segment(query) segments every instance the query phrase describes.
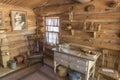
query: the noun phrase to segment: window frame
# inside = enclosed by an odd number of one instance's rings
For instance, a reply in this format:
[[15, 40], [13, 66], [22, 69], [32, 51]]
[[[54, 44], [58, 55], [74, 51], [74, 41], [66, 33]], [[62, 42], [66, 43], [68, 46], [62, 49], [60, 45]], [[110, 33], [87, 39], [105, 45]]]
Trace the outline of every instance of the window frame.
[[[47, 16], [44, 18], [44, 23], [45, 23], [45, 41], [48, 45], [54, 46], [59, 43], [59, 35], [60, 35], [60, 17], [48, 17]], [[50, 43], [47, 39], [47, 38], [49, 39], [54, 39], [54, 38], [49, 38], [49, 34], [48, 37], [46, 35], [50, 33], [57, 33], [58, 36], [58, 38], [55, 39], [58, 42], [55, 42], [55, 43], [53, 42], [53, 43]], [[47, 19], [57, 19], [59, 23], [57, 25], [51, 25], [51, 24], [49, 25], [49, 24], [46, 24], [46, 21]], [[48, 30], [48, 26], [51, 26], [51, 27], [58, 27], [58, 31], [50, 31]], [[56, 39], [57, 39], [57, 40]], [[53, 44], [54, 43], [54, 44]]]

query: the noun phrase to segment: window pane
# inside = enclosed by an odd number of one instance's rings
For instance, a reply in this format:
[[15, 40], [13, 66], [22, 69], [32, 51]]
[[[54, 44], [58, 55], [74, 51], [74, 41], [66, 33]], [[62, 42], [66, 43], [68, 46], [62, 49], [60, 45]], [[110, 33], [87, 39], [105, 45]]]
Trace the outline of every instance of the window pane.
[[48, 27], [47, 31], [59, 32], [59, 27], [55, 27], [49, 26]]
[[46, 19], [46, 25], [51, 25], [52, 20], [50, 19]]
[[51, 43], [52, 45], [53, 41], [53, 40], [49, 38], [49, 43]]
[[57, 42], [57, 40], [55, 39], [51, 39], [53, 38], [49, 39], [49, 43], [54, 44], [58, 43]]
[[[47, 18], [46, 19], [46, 32], [47, 30], [46, 35], [46, 39], [47, 43], [49, 43], [53, 45], [54, 44], [58, 43], [59, 42], [58, 39], [59, 25], [59, 18], [55, 18], [51, 17], [52, 18], [49, 17]], [[55, 32], [57, 33], [52, 33]]]
[[53, 27], [53, 31], [58, 32], [59, 32], [59, 27]]
[[57, 19], [54, 19], [54, 25], [57, 25]]
[[57, 39], [58, 41], [58, 33], [54, 33], [46, 32], [47, 34], [46, 33], [46, 38], [49, 43], [53, 43], [54, 44], [58, 43]]
[[51, 38], [55, 39], [58, 39], [58, 33], [53, 33], [53, 37]]
[[51, 26], [52, 24], [53, 28], [55, 26], [59, 26], [59, 18], [55, 19], [46, 19], [46, 25], [49, 26], [47, 25]]
[[48, 26], [48, 30], [46, 31], [53, 31], [52, 26]]
[[52, 36], [52, 33], [49, 33], [49, 38], [52, 38], [53, 34]]

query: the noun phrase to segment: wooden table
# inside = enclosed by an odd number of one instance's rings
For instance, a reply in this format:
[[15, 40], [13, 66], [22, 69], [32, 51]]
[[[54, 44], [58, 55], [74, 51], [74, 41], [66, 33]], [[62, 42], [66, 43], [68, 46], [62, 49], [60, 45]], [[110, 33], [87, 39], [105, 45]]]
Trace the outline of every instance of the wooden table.
[[90, 76], [91, 76], [91, 74], [94, 79], [95, 69], [95, 65], [97, 60], [100, 55], [101, 54], [98, 54], [93, 57], [91, 57], [86, 55], [82, 52], [68, 49], [64, 49], [59, 51], [59, 50], [55, 48], [51, 49], [54, 51], [54, 71], [56, 74], [56, 68], [58, 65], [62, 65], [69, 68], [73, 70], [75, 70], [81, 73], [85, 74], [85, 80], [89, 80]]

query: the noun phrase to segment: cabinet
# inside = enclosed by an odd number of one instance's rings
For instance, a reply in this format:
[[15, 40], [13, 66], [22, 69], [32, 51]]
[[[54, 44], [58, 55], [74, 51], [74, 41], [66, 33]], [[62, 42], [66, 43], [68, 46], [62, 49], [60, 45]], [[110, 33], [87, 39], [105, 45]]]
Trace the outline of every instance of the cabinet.
[[[92, 58], [86, 56], [86, 58], [84, 55], [84, 57], [76, 55], [72, 55], [71, 52], [68, 51], [68, 53], [62, 51], [60, 52], [56, 50], [54, 50], [54, 72], [56, 72], [56, 68], [58, 65], [62, 65], [71, 69], [75, 70], [84, 74], [85, 74], [85, 80], [89, 80], [90, 76], [92, 75], [93, 78], [95, 73], [95, 68], [96, 60], [98, 59], [99, 55], [96, 55], [96, 57]], [[73, 54], [75, 54], [74, 52]]]

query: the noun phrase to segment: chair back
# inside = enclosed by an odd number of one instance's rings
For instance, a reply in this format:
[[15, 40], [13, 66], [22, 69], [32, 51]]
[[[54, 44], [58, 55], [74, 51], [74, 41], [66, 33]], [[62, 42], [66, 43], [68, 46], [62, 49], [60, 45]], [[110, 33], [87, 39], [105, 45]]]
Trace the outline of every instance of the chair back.
[[39, 53], [40, 51], [40, 42], [39, 38], [36, 37], [36, 35], [29, 35], [28, 37], [27, 35], [28, 47], [30, 54]]
[[119, 60], [120, 56], [116, 51], [116, 53], [112, 51], [104, 50], [103, 49], [103, 54], [102, 63], [102, 67], [110, 68], [111, 69], [118, 70], [119, 68], [119, 64], [120, 58]]

